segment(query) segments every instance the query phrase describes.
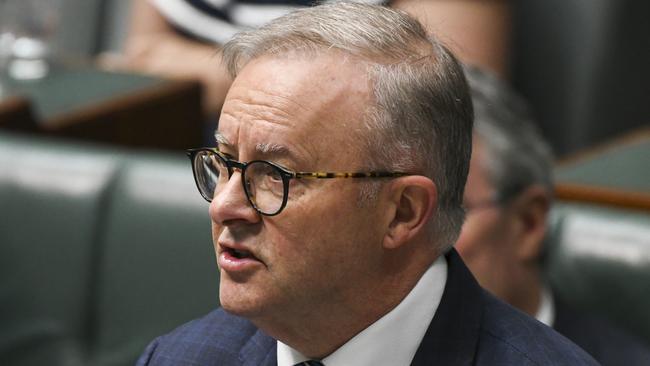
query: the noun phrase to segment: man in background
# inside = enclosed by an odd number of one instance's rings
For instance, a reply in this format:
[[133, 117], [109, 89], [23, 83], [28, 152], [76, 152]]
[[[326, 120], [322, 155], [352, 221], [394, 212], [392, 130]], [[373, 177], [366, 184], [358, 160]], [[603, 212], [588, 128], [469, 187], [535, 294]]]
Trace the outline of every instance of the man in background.
[[480, 284], [498, 297], [550, 326], [576, 343], [604, 365], [650, 365], [650, 351], [638, 341], [601, 320], [578, 313], [552, 294], [542, 275], [543, 240], [546, 232], [547, 220], [553, 197], [552, 156], [550, 148], [537, 131], [524, 102], [495, 77], [470, 66], [466, 72], [474, 104], [475, 118], [472, 156], [464, 200], [467, 216], [456, 248]]

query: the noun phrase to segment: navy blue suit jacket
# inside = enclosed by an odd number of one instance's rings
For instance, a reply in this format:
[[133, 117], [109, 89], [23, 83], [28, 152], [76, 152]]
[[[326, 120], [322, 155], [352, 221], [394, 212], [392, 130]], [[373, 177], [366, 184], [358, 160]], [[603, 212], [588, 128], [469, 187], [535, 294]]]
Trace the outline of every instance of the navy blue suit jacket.
[[604, 366], [616, 366], [620, 365], [631, 366], [650, 366], [650, 349], [639, 340], [631, 336], [600, 318], [580, 313], [571, 308], [564, 302], [560, 300], [555, 300], [555, 315], [554, 329], [568, 338], [582, 348]]
[[[410, 365], [460, 366], [465, 365], [515, 365], [519, 366], [536, 365], [565, 365], [569, 366], [598, 365], [595, 361], [583, 351], [568, 340], [551, 329], [491, 296], [479, 286], [456, 252], [452, 250], [447, 256], [448, 266], [448, 278], [440, 305]], [[276, 366], [276, 340], [267, 335], [245, 319], [231, 315], [219, 308], [202, 318], [186, 324], [152, 342], [138, 361], [138, 365], [158, 365]]]

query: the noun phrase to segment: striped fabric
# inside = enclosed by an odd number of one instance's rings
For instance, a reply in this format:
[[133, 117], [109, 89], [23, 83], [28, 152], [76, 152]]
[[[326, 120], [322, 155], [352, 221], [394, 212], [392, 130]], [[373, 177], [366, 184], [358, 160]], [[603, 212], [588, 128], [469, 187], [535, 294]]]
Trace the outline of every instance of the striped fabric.
[[[211, 43], [222, 44], [226, 42], [236, 33], [240, 31], [257, 27], [289, 12], [310, 5], [327, 2], [328, 0], [186, 0], [149, 0], [167, 20], [181, 31], [189, 34], [197, 38]], [[358, 0], [359, 2], [375, 4], [382, 4], [387, 0]]]

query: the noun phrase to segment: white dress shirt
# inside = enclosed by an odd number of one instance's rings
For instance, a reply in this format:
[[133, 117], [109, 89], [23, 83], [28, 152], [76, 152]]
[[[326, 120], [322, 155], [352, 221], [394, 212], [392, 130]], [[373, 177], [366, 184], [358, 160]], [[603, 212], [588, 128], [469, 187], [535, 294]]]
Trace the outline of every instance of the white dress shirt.
[[[408, 295], [396, 307], [374, 323], [359, 333], [338, 349], [321, 361], [326, 366], [367, 366], [386, 365], [397, 366], [410, 364], [440, 303], [447, 278], [447, 263], [444, 256], [440, 256], [426, 271]], [[309, 359], [283, 342], [277, 341], [277, 356], [278, 366], [291, 366]]]
[[555, 312], [553, 298], [551, 291], [547, 287], [543, 287], [542, 290], [539, 309], [536, 314], [535, 318], [539, 321], [552, 328], [554, 323], [555, 317]]

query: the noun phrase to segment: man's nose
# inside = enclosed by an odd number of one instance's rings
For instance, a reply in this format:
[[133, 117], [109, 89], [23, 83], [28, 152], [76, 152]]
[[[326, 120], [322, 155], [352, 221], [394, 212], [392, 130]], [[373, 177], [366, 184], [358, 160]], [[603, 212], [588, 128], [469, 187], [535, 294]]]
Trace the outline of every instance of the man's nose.
[[209, 207], [209, 213], [212, 221], [217, 224], [221, 225], [225, 225], [236, 222], [248, 222], [252, 223], [260, 221], [260, 216], [250, 203], [243, 188], [241, 172], [239, 170], [235, 170], [229, 180], [215, 190], [215, 194]]

